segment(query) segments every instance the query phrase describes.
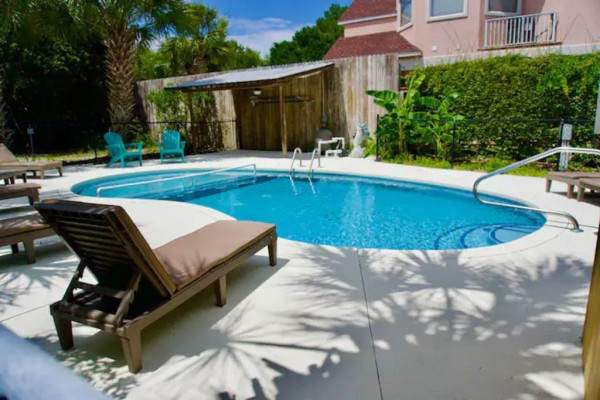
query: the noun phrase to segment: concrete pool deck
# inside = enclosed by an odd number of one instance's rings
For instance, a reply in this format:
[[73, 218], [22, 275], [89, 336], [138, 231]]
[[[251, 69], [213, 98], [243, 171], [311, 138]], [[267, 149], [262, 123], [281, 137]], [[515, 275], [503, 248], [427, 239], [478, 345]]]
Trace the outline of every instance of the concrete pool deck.
[[[75, 348], [67, 352], [60, 351], [47, 305], [61, 298], [78, 261], [57, 238], [42, 239], [36, 247], [37, 264], [26, 265], [24, 253], [12, 255], [9, 248], [0, 249], [0, 322], [20, 336], [29, 339], [115, 398], [210, 399], [521, 399], [579, 399], [583, 397], [580, 340], [600, 212], [593, 199], [581, 203], [565, 198], [566, 187], [556, 184], [554, 193], [544, 193], [544, 179], [501, 175], [483, 184], [481, 190], [543, 207], [570, 212], [580, 221], [582, 232], [569, 231], [566, 221], [552, 216], [541, 230], [517, 241], [493, 247], [458, 251], [415, 251], [369, 250], [312, 245], [280, 239], [278, 268], [270, 269], [264, 251], [228, 276], [228, 305], [218, 308], [209, 289], [142, 333], [144, 369], [135, 376], [128, 372], [118, 340], [93, 328], [75, 325]], [[216, 168], [255, 163], [259, 169], [289, 169], [290, 161], [275, 153], [236, 151], [187, 158], [187, 164], [161, 166], [148, 161], [143, 168], [105, 169], [95, 165], [65, 168], [65, 177], [42, 180], [42, 197], [73, 197], [71, 185], [110, 174], [131, 173], [157, 169]], [[191, 204], [148, 200], [100, 199], [105, 203], [123, 204], [153, 248], [227, 215]], [[328, 158], [317, 171], [359, 174], [440, 184], [469, 190], [479, 173], [384, 164], [366, 160]], [[0, 203], [2, 218], [34, 211], [19, 200]]]

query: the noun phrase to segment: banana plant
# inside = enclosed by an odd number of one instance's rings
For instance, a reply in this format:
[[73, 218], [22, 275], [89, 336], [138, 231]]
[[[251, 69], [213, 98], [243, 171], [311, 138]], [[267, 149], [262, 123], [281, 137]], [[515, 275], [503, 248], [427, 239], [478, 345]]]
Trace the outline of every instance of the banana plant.
[[385, 109], [388, 113], [380, 118], [377, 136], [389, 145], [397, 146], [399, 154], [407, 153], [407, 143], [418, 145], [423, 144], [434, 147], [437, 156], [443, 156], [446, 152], [446, 145], [451, 138], [451, 131], [456, 121], [463, 119], [462, 116], [453, 114], [450, 110], [451, 106], [460, 95], [456, 93], [452, 93], [442, 100], [420, 95], [420, 88], [425, 79], [425, 75], [412, 75], [407, 82], [407, 90], [404, 96], [392, 91], [367, 91], [368, 95], [374, 97], [374, 102]]
[[389, 142], [397, 144], [399, 153], [402, 154], [407, 152], [407, 143], [410, 139], [408, 136], [413, 130], [415, 124], [418, 120], [426, 118], [426, 114], [421, 109], [423, 105], [431, 103], [434, 99], [421, 96], [419, 89], [425, 79], [425, 75], [412, 75], [407, 82], [407, 90], [404, 96], [393, 91], [386, 90], [382, 91], [372, 90], [366, 91], [367, 95], [374, 97], [374, 102], [385, 109], [388, 113], [380, 118], [380, 124], [378, 134], [385, 137]]
[[451, 93], [442, 100], [433, 99], [427, 102], [428, 111], [427, 119], [417, 127], [418, 134], [426, 144], [433, 146], [437, 157], [445, 159], [448, 153], [447, 144], [452, 141], [452, 131], [455, 129], [457, 121], [465, 119], [462, 115], [450, 112], [450, 107], [459, 97], [459, 93]]

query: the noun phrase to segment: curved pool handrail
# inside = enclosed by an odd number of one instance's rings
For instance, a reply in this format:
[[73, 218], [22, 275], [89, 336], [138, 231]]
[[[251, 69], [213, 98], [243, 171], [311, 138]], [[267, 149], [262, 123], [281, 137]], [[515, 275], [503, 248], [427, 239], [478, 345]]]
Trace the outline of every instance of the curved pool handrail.
[[313, 165], [315, 157], [316, 156], [318, 155], [319, 163], [319, 167], [320, 165], [320, 154], [318, 149], [316, 147], [312, 152], [310, 164], [308, 171], [308, 175], [311, 179], [313, 177], [314, 173], [313, 169]]
[[96, 192], [97, 197], [101, 197], [101, 192], [106, 190], [113, 189], [123, 188], [154, 183], [163, 182], [181, 179], [191, 178], [219, 173], [234, 170], [251, 167], [253, 168], [253, 177], [256, 178], [257, 169], [255, 164], [245, 164], [245, 165], [220, 169], [218, 170], [206, 171], [199, 173], [195, 173], [177, 176], [166, 178], [162, 178], [145, 181], [114, 185], [99, 187]]
[[579, 230], [579, 224], [576, 218], [569, 213], [557, 210], [552, 210], [533, 207], [516, 205], [486, 200], [482, 199], [478, 191], [478, 187], [483, 181], [498, 175], [532, 163], [556, 154], [562, 153], [585, 154], [600, 156], [600, 150], [596, 149], [569, 147], [564, 146], [548, 150], [544, 152], [514, 163], [487, 174], [477, 179], [473, 186], [473, 193], [477, 200], [484, 204], [523, 210], [532, 211], [563, 217], [569, 220], [573, 226], [573, 230]]
[[303, 163], [303, 159], [302, 150], [298, 147], [297, 146], [294, 150], [290, 167], [288, 176], [289, 175], [291, 177], [294, 171], [293, 167], [296, 160], [296, 155], [299, 154], [299, 166], [303, 168], [302, 161]]

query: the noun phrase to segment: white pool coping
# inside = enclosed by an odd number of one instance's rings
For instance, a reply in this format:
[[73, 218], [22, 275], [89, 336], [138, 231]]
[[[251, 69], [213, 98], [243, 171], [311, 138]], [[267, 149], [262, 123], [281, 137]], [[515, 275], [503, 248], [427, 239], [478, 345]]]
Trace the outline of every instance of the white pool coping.
[[[21, 336], [30, 338], [112, 396], [138, 398], [158, 393], [165, 398], [211, 398], [225, 393], [243, 398], [440, 398], [582, 399], [582, 382], [577, 334], [582, 322], [600, 212], [594, 204], [567, 199], [563, 192], [544, 193], [544, 179], [518, 176], [497, 176], [482, 185], [482, 193], [499, 196], [543, 208], [568, 211], [580, 221], [582, 232], [572, 232], [561, 217], [547, 217], [547, 224], [529, 236], [502, 245], [465, 250], [421, 251], [344, 249], [280, 240], [280, 267], [275, 271], [265, 270], [260, 257], [249, 262], [248, 271], [232, 275], [229, 304], [223, 309], [214, 307], [210, 292], [184, 306], [183, 317], [167, 317], [166, 327], [159, 322], [143, 337], [145, 370], [134, 376], [127, 373], [118, 342], [85, 326], [76, 328], [76, 351], [60, 353], [46, 306], [61, 296], [77, 260], [52, 238], [38, 249], [38, 262], [32, 266], [23, 265], [19, 255], [0, 256], [0, 284], [7, 288], [9, 301], [0, 304], [0, 321]], [[191, 157], [186, 164], [159, 165], [146, 161], [144, 167], [123, 169], [86, 166], [65, 168], [65, 177], [40, 181], [42, 198], [63, 197], [124, 205], [153, 248], [214, 220], [231, 218], [213, 209], [184, 203], [150, 200], [88, 198], [72, 194], [72, 185], [110, 175], [172, 169], [212, 169], [255, 163], [258, 169], [288, 172], [290, 161], [270, 152], [236, 151]], [[371, 160], [324, 158], [321, 172], [356, 175], [441, 185], [469, 191], [480, 173], [377, 163]], [[187, 348], [181, 346], [191, 339], [172, 331], [198, 332]], [[258, 331], [262, 340], [232, 340]], [[27, 208], [3, 208], [5, 215], [32, 211]], [[213, 332], [228, 332], [226, 343], [219, 343]], [[244, 361], [229, 359], [243, 346]], [[209, 373], [218, 366], [227, 368], [227, 374]], [[213, 351], [223, 359], [210, 358]], [[298, 174], [305, 173], [306, 167], [297, 169]], [[558, 183], [553, 190], [565, 190]]]

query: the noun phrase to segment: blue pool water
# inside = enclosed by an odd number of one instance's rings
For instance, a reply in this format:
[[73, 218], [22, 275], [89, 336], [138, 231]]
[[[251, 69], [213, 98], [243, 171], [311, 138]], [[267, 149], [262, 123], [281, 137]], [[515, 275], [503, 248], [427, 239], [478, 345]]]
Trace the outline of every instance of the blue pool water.
[[[86, 182], [73, 188], [74, 193], [97, 197], [99, 187], [101, 197], [129, 197], [163, 199], [197, 204], [213, 208], [239, 219], [275, 223], [281, 237], [309, 243], [366, 248], [405, 249], [461, 249], [495, 245], [511, 241], [529, 234], [540, 228], [546, 222], [542, 214], [480, 204], [470, 192], [439, 186], [410, 183], [400, 181], [326, 174], [316, 174], [312, 181], [301, 175], [292, 180], [285, 174], [270, 172], [259, 172], [255, 179], [250, 173], [230, 172], [206, 176], [174, 179], [168, 181], [137, 185], [130, 185], [138, 182], [189, 175], [198, 170], [124, 175]], [[115, 188], [106, 187], [112, 185], [122, 185]]]

